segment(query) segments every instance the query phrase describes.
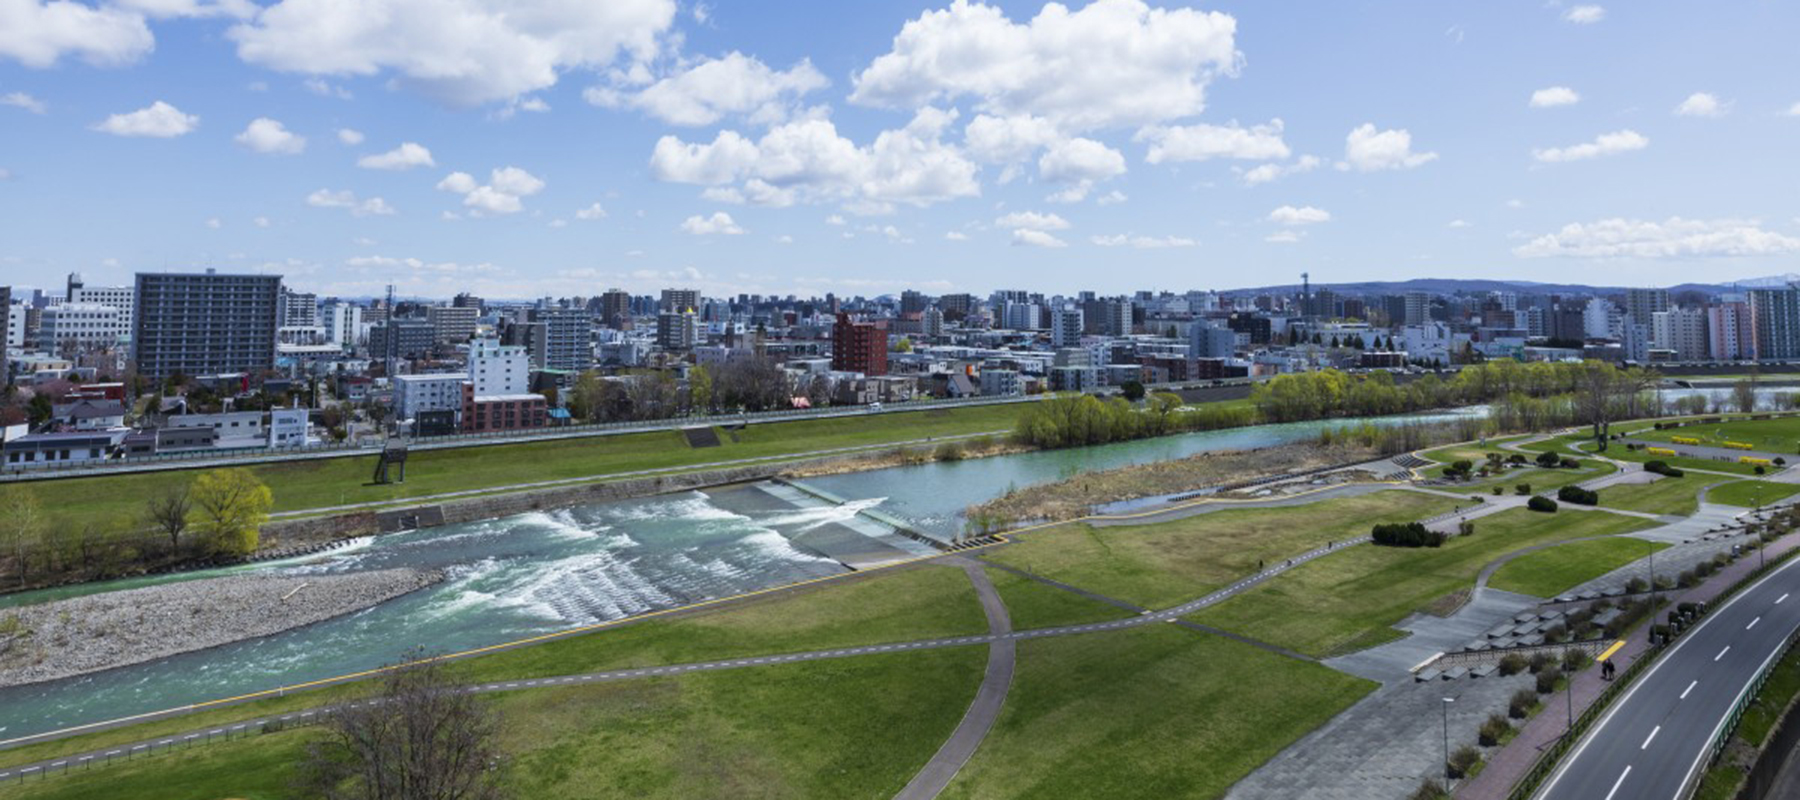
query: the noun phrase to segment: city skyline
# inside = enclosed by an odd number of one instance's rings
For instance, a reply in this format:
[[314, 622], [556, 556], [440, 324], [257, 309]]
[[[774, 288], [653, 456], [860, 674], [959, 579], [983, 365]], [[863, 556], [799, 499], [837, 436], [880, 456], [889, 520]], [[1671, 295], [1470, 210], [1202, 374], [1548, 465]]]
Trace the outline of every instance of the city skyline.
[[16, 224], [0, 256], [13, 284], [54, 289], [73, 270], [97, 284], [125, 284], [137, 270], [265, 271], [318, 294], [373, 296], [391, 281], [406, 295], [561, 296], [691, 285], [710, 295], [943, 293], [1022, 285], [1126, 291], [1282, 285], [1309, 270], [1320, 284], [1429, 276], [1631, 285], [1721, 283], [1789, 272], [1800, 246], [1799, 167], [1768, 158], [1800, 125], [1800, 90], [1765, 80], [1800, 65], [1781, 40], [1797, 12], [1767, 3], [1705, 11], [1553, 4], [1526, 10], [1420, 4], [1376, 9], [1158, 4], [790, 4], [771, 10], [657, 2], [615, 3], [577, 19], [552, 10], [456, 20], [515, 35], [468, 41], [419, 36], [430, 4], [390, 3], [385, 24], [351, 9], [334, 29], [311, 3], [48, 4], [25, 2], [0, 37], [0, 98], [8, 145], [0, 155], [0, 211]]

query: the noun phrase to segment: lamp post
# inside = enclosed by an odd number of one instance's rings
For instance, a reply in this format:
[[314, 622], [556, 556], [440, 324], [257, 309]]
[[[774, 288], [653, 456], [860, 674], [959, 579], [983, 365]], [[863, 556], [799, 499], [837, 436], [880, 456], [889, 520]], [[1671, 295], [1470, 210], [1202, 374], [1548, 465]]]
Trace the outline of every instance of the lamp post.
[[1572, 736], [1573, 730], [1573, 695], [1575, 680], [1574, 672], [1569, 672], [1566, 676], [1565, 696], [1567, 701], [1568, 722], [1567, 731], [1567, 735]]
[[1443, 732], [1445, 789], [1448, 793], [1452, 777], [1448, 741], [1448, 711], [1449, 705], [1455, 702], [1454, 698], [1446, 697], [1442, 699], [1443, 721]]

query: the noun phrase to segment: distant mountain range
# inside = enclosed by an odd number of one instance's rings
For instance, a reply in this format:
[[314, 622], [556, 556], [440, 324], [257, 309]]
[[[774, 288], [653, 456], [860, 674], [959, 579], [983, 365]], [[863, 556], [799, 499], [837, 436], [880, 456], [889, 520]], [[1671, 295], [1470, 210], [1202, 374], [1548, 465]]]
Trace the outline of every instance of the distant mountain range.
[[[1399, 294], [1412, 291], [1439, 293], [1504, 291], [1539, 294], [1600, 294], [1623, 293], [1627, 286], [1550, 283], [1485, 279], [1420, 278], [1403, 281], [1373, 281], [1338, 283], [1312, 283], [1313, 289], [1326, 288], [1342, 294]], [[1790, 274], [1749, 279], [1719, 284], [1686, 283], [1666, 288], [1673, 294], [1690, 291], [1712, 294], [1737, 290], [1785, 286], [1789, 281], [1800, 281], [1800, 275]], [[1290, 284], [1227, 290], [1231, 294], [1294, 293], [1300, 291], [1301, 285], [1297, 282]]]

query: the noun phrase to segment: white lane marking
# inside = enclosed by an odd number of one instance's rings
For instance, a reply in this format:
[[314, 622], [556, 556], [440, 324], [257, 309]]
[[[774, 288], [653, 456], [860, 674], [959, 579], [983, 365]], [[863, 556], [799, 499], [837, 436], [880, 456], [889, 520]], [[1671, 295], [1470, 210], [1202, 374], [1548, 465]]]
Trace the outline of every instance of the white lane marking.
[[1697, 684], [1697, 680], [1693, 680], [1689, 685], [1681, 694], [1678, 699], [1684, 700]]
[[1731, 649], [1729, 644], [1715, 657], [1714, 661], [1717, 662]]
[[1646, 750], [1660, 730], [1660, 726], [1656, 726], [1650, 733], [1641, 746], [1640, 750]]
[[1775, 601], [1775, 604], [1779, 604], [1786, 600], [1790, 595], [1785, 593]]
[[1628, 765], [1613, 786], [1606, 796], [1605, 800], [1613, 800], [1614, 797], [1625, 779], [1629, 774], [1632, 767]]
[[1760, 621], [1761, 617], [1759, 616], [1755, 618], [1747, 625], [1746, 630], [1752, 629]]

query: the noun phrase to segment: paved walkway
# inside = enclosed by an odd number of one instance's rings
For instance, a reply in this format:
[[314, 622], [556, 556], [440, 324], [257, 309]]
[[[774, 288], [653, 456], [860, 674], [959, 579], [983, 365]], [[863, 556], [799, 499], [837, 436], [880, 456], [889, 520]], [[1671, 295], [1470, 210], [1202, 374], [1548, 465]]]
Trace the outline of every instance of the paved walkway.
[[984, 678], [970, 707], [952, 734], [920, 771], [896, 796], [896, 800], [931, 800], [937, 797], [973, 755], [997, 719], [1005, 700], [1016, 667], [1016, 641], [1004, 636], [1012, 631], [1009, 612], [982, 565], [961, 557], [946, 560], [962, 567], [974, 586], [989, 623], [989, 634], [997, 638], [990, 644], [990, 654]]

